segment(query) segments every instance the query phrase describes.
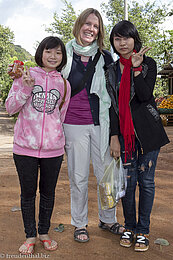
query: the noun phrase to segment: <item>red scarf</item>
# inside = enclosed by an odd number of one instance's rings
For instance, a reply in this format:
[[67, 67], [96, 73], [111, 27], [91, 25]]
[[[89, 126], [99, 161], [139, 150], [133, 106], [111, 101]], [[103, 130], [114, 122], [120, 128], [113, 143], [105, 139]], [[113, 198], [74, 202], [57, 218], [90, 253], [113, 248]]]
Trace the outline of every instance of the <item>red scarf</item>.
[[125, 152], [125, 163], [127, 159], [127, 157], [130, 158], [132, 157], [132, 151], [134, 151], [135, 136], [133, 123], [130, 108], [129, 101], [130, 103], [130, 71], [132, 66], [131, 57], [128, 59], [123, 58], [120, 54], [120, 61], [124, 66], [124, 67], [121, 79], [119, 93], [119, 113], [120, 127], [120, 131], [124, 138]]

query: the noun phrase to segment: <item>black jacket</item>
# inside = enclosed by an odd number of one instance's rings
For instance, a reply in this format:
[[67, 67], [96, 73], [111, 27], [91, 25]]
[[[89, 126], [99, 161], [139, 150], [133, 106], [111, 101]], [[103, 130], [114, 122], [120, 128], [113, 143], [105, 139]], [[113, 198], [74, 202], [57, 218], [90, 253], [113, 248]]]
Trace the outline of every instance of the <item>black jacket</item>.
[[[147, 153], [158, 149], [168, 143], [170, 142], [166, 134], [158, 111], [156, 105], [153, 94], [154, 87], [157, 74], [156, 62], [152, 58], [144, 56], [144, 60], [142, 66], [142, 72], [138, 76], [134, 77], [131, 70], [131, 87], [130, 108], [136, 136], [140, 143], [144, 153]], [[111, 135], [120, 135], [119, 125], [119, 121], [118, 98], [119, 88], [117, 80], [118, 75], [117, 71], [119, 66], [119, 59], [117, 62], [113, 63], [107, 67], [106, 74], [106, 84], [107, 90], [110, 96], [112, 101], [112, 105], [110, 110], [111, 130]]]
[[[90, 66], [92, 60], [91, 56], [86, 67], [83, 64], [80, 56], [74, 53], [73, 54], [73, 58], [72, 65], [70, 73], [68, 77], [68, 80], [70, 83], [72, 91], [77, 87], [79, 83], [82, 79], [85, 73], [87, 68]], [[94, 94], [90, 94], [90, 90], [92, 81], [94, 75], [94, 71], [90, 76], [85, 84], [85, 87], [88, 95], [88, 99], [90, 104], [91, 112], [93, 120], [94, 125], [99, 125], [99, 98], [98, 96]], [[105, 65], [106, 67], [112, 63], [113, 61], [112, 57], [109, 51], [103, 50], [104, 56], [103, 54]]]

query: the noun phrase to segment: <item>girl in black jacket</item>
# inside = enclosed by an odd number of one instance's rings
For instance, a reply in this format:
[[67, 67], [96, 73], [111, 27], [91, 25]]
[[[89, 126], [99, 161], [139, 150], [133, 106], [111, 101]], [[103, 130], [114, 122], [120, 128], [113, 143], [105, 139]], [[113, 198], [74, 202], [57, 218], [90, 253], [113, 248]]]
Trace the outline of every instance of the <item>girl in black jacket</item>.
[[[107, 84], [107, 90], [112, 100], [112, 104], [110, 116], [111, 120], [111, 154], [115, 159], [121, 156], [124, 163], [124, 167], [128, 169], [128, 181], [126, 194], [122, 201], [125, 220], [125, 230], [120, 240], [120, 245], [126, 247], [131, 247], [134, 236], [136, 234], [135, 245], [135, 251], [146, 251], [149, 246], [149, 234], [150, 216], [153, 204], [155, 189], [154, 179], [156, 163], [160, 147], [170, 142], [165, 132], [158, 112], [156, 106], [153, 95], [153, 91], [157, 74], [156, 63], [152, 58], [144, 56], [150, 48], [146, 47], [142, 48], [140, 37], [135, 27], [131, 22], [124, 20], [115, 25], [112, 30], [110, 37], [110, 41], [113, 48], [114, 52], [120, 56], [119, 60], [109, 66], [106, 72]], [[136, 215], [135, 194], [137, 181], [139, 185], [139, 197], [138, 220], [136, 220]]]

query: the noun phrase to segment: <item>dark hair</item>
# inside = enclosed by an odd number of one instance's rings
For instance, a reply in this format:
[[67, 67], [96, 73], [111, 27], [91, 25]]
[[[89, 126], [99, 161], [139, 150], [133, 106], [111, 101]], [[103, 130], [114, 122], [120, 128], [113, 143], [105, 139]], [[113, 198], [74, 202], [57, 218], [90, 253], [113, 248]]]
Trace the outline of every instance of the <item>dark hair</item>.
[[121, 20], [123, 21], [118, 22], [113, 28], [110, 35], [110, 42], [113, 49], [115, 53], [119, 54], [115, 48], [114, 46], [113, 39], [115, 36], [122, 37], [133, 38], [134, 40], [134, 48], [138, 53], [142, 46], [142, 42], [141, 40], [138, 32], [135, 26], [130, 22], [126, 20]]
[[38, 66], [43, 67], [44, 67], [42, 60], [43, 53], [44, 49], [53, 49], [53, 48], [61, 46], [62, 56], [62, 61], [58, 67], [55, 69], [60, 72], [65, 65], [66, 65], [67, 61], [67, 56], [65, 46], [61, 39], [57, 38], [59, 37], [50, 36], [45, 38], [44, 38], [39, 45], [36, 51], [35, 56], [35, 60]]

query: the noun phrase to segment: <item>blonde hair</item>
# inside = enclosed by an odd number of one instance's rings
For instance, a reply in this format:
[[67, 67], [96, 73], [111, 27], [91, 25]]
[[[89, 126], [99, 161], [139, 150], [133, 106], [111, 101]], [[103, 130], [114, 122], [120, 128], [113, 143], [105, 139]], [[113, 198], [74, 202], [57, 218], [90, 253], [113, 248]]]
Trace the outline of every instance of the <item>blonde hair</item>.
[[99, 48], [101, 52], [104, 46], [104, 35], [105, 35], [103, 22], [102, 18], [100, 14], [96, 9], [92, 8], [87, 8], [81, 13], [75, 22], [73, 29], [73, 34], [76, 39], [78, 43], [82, 45], [81, 39], [80, 36], [80, 30], [81, 28], [84, 24], [89, 15], [92, 14], [96, 15], [99, 21], [99, 30], [97, 38], [97, 43], [99, 47]]

